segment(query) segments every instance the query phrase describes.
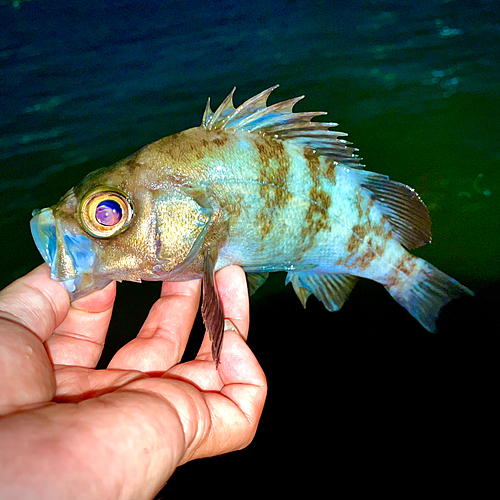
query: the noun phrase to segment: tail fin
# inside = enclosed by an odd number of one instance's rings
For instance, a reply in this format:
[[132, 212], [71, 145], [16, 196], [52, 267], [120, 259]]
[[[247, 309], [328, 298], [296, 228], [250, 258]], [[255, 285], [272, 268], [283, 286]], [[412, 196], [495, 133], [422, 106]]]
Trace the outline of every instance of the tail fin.
[[386, 285], [386, 288], [394, 299], [416, 318], [429, 332], [436, 332], [436, 321], [442, 307], [452, 300], [461, 296], [474, 295], [472, 291], [422, 259], [414, 257], [419, 270], [409, 278], [390, 285]]

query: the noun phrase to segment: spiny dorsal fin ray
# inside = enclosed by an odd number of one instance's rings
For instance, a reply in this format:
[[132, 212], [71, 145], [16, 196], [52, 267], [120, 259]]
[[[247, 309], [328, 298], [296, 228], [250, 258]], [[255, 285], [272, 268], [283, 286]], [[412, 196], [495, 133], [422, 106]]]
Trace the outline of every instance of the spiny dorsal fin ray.
[[233, 103], [234, 88], [216, 111], [212, 113], [209, 100], [202, 121], [202, 126], [208, 130], [218, 129], [233, 130], [243, 130], [271, 135], [278, 139], [292, 141], [296, 144], [312, 150], [316, 154], [325, 156], [350, 168], [358, 169], [363, 168], [354, 148], [350, 147], [348, 142], [339, 138], [348, 135], [341, 132], [333, 131], [329, 129], [338, 125], [332, 122], [319, 122], [311, 121], [314, 117], [327, 114], [324, 112], [307, 112], [293, 113], [293, 106], [305, 96], [293, 98], [267, 106], [267, 100], [269, 96], [279, 85], [276, 85], [249, 99], [235, 109]]
[[279, 85], [276, 85], [265, 90], [253, 97], [249, 99], [239, 106], [228, 119], [225, 128], [239, 128], [234, 126], [238, 120], [247, 116], [252, 115], [257, 112], [267, 107], [267, 100], [269, 96]]
[[205, 129], [209, 130], [209, 124], [211, 121], [214, 113], [211, 109], [210, 102], [210, 97], [208, 97], [207, 102], [202, 120], [202, 125]]
[[235, 86], [215, 112], [211, 114], [210, 119], [202, 122], [202, 124], [207, 130], [236, 128], [230, 125], [242, 117], [250, 116], [255, 113], [266, 107], [267, 99], [270, 94], [279, 85], [276, 85], [247, 100], [235, 110], [232, 99], [236, 88]]
[[233, 97], [236, 87], [234, 87], [228, 96], [224, 100], [214, 113], [210, 120], [208, 130], [225, 128], [224, 125], [227, 119], [233, 112], [235, 110], [233, 102]]
[[[231, 122], [227, 124], [226, 128], [236, 128], [251, 131], [255, 131], [270, 127], [276, 123], [286, 122], [289, 118], [289, 114], [293, 114], [292, 107], [305, 96], [299, 96], [301, 97], [294, 98], [265, 107], [251, 114], [247, 114], [243, 115], [241, 112], [231, 118]], [[295, 114], [295, 118], [297, 118], [299, 114]]]

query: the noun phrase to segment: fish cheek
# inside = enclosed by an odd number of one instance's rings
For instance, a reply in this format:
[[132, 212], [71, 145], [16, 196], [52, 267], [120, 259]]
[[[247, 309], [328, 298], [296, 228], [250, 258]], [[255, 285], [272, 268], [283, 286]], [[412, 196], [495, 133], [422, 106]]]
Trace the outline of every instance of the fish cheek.
[[154, 200], [150, 192], [146, 189], [137, 191], [134, 201], [135, 213], [131, 223], [122, 233], [108, 238], [92, 238], [100, 250], [98, 262], [98, 268], [95, 272], [105, 275], [113, 279], [135, 281], [154, 278], [153, 268], [156, 263]]
[[156, 256], [163, 272], [180, 272], [191, 265], [201, 250], [206, 232], [210, 223], [213, 211], [210, 207], [203, 206], [190, 195], [178, 190], [157, 197], [155, 204], [156, 218]]
[[109, 239], [101, 239], [95, 238], [94, 240], [99, 249], [99, 257], [96, 261], [96, 267], [94, 270], [94, 274], [102, 275], [115, 280], [139, 281], [143, 277], [142, 272], [142, 261], [137, 258], [137, 252], [134, 252], [133, 242], [124, 233]]

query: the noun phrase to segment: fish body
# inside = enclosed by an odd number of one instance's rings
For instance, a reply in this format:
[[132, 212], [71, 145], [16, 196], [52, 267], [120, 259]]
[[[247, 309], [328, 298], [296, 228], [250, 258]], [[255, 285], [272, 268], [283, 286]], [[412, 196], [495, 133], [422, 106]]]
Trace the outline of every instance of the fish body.
[[337, 124], [311, 120], [323, 112], [295, 113], [291, 110], [300, 97], [266, 106], [272, 87], [235, 108], [232, 101], [233, 91], [215, 112], [207, 105], [201, 126], [158, 140], [113, 166], [90, 174], [71, 190], [53, 207], [34, 212], [31, 227], [36, 244], [51, 269], [52, 278], [62, 282], [73, 299], [103, 287], [113, 280], [184, 280], [204, 278], [202, 315], [212, 338], [214, 359], [218, 362], [223, 332], [224, 315], [213, 276], [216, 270], [231, 265], [240, 265], [248, 274], [250, 287], [254, 289], [264, 282], [269, 272], [284, 271], [304, 306], [312, 293], [331, 311], [339, 310], [359, 277], [377, 281], [427, 329], [433, 332], [440, 308], [453, 298], [472, 292], [425, 261], [410, 254], [407, 250], [428, 243], [431, 238], [429, 215], [424, 203], [412, 189], [383, 175], [364, 170], [355, 152], [343, 138], [346, 134], [330, 130]]

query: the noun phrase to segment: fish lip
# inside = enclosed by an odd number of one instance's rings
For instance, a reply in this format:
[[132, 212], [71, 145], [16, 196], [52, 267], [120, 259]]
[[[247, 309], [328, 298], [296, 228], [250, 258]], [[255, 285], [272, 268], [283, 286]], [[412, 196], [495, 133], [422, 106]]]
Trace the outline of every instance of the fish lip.
[[55, 255], [57, 242], [55, 220], [52, 210], [49, 208], [45, 208], [41, 210], [37, 209], [32, 212], [32, 218], [30, 222], [30, 227], [33, 239], [37, 248], [44, 260], [52, 270], [52, 265]]
[[45, 208], [41, 210], [33, 210], [30, 226], [32, 235], [37, 248], [44, 260], [49, 266], [51, 270], [50, 274], [52, 279], [61, 283], [73, 298], [83, 294], [83, 288], [90, 290], [93, 288], [93, 273], [96, 261], [96, 254], [97, 248], [94, 242], [84, 235], [75, 232], [55, 218], [52, 208]]

